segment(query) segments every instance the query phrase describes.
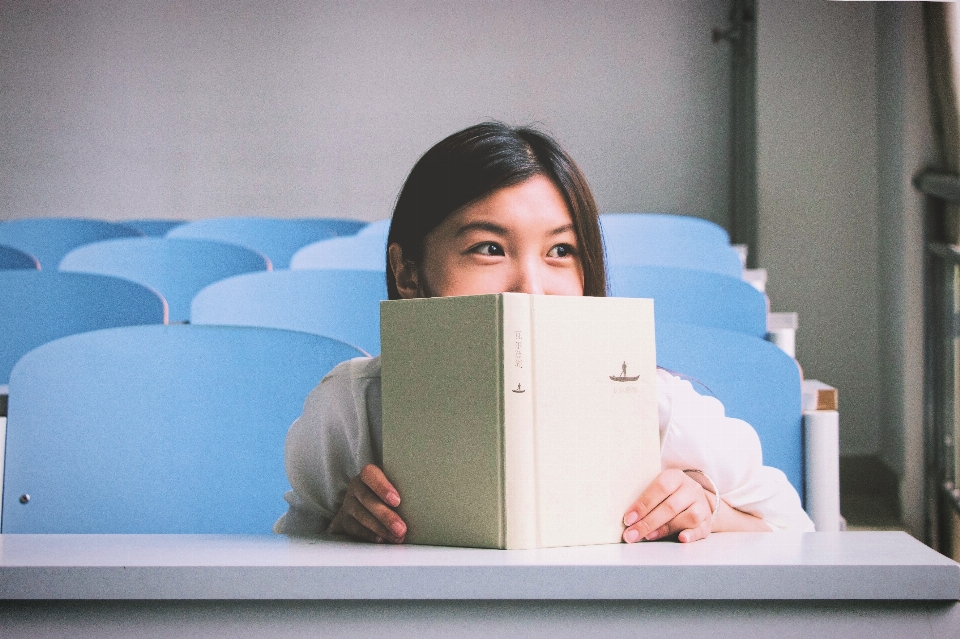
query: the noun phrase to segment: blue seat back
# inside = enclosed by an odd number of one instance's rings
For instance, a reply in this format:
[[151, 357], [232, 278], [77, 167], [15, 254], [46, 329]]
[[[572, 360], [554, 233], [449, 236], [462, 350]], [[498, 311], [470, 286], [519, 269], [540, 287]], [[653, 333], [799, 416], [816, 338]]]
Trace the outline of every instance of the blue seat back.
[[384, 274], [373, 271], [343, 270], [288, 270], [242, 275], [217, 282], [203, 289], [193, 300], [190, 322], [194, 324], [223, 324], [270, 327], [302, 331], [331, 337], [356, 346], [374, 356], [380, 353], [379, 302], [388, 298]]
[[6, 245], [34, 256], [38, 259], [42, 269], [55, 270], [63, 257], [76, 247], [107, 239], [143, 236], [141, 232], [134, 228], [99, 220], [63, 218], [30, 218], [0, 223], [0, 244]]
[[795, 361], [775, 345], [764, 340], [737, 332], [685, 324], [658, 323], [656, 327], [657, 362], [660, 367], [689, 378], [700, 394], [712, 394], [723, 403], [727, 415], [746, 421], [757, 431], [762, 447], [764, 464], [782, 470], [803, 499], [803, 464], [801, 418], [801, 390], [799, 369]]
[[361, 233], [352, 237], [338, 238], [317, 242], [304, 247], [295, 254], [290, 265], [290, 269], [338, 269], [369, 270], [385, 273], [386, 267], [386, 236], [378, 233], [370, 233], [365, 235]]
[[723, 227], [709, 220], [690, 215], [655, 213], [607, 213], [599, 216], [605, 233], [616, 235], [628, 235], [672, 237], [678, 237], [684, 240], [725, 245], [731, 244], [729, 234]]
[[156, 291], [127, 280], [98, 275], [29, 270], [0, 270], [0, 384], [6, 384], [14, 364], [29, 351], [45, 343], [68, 335], [111, 327], [147, 324], [162, 324], [166, 322], [167, 308], [165, 301]]
[[653, 298], [656, 322], [677, 322], [708, 326], [745, 333], [763, 339], [766, 334], [767, 301], [765, 295], [742, 280], [713, 272], [667, 267], [619, 265], [612, 265], [607, 269], [611, 295], [619, 297]]
[[314, 242], [338, 236], [337, 224], [328, 224], [326, 220], [318, 219], [293, 219], [254, 217], [220, 217], [190, 222], [179, 226], [169, 231], [167, 237], [185, 239], [203, 239], [234, 243], [261, 252], [269, 258], [276, 269], [284, 269], [289, 267], [291, 257], [299, 249]]
[[324, 226], [332, 230], [339, 236], [352, 236], [363, 230], [368, 226], [367, 222], [353, 219], [337, 218], [300, 218], [312, 221], [321, 226]]
[[0, 245], [0, 270], [17, 269], [25, 269], [38, 270], [40, 267], [39, 261], [34, 257], [27, 253], [9, 246]]
[[608, 265], [623, 264], [676, 267], [710, 271], [739, 278], [742, 268], [739, 255], [729, 244], [728, 236], [722, 228], [708, 221], [688, 216], [660, 214], [606, 214], [600, 216]]
[[232, 244], [213, 241], [143, 237], [104, 241], [83, 246], [69, 253], [60, 263], [61, 271], [94, 273], [126, 278], [157, 290], [169, 303], [169, 321], [180, 322], [189, 320], [191, 300], [200, 290], [213, 282], [242, 273], [268, 270], [270, 261], [258, 252]]
[[[306, 395], [335, 364], [361, 354], [354, 347], [311, 334], [256, 328], [173, 325], [114, 329], [73, 336], [44, 345], [28, 354], [14, 369], [10, 384], [2, 526], [3, 533], [169, 533], [270, 534], [272, 524], [286, 509], [282, 494], [289, 488], [284, 469], [284, 441], [289, 426], [301, 412]], [[31, 497], [25, 505], [18, 498], [25, 493]]]
[[140, 219], [133, 220], [124, 220], [123, 224], [138, 230], [148, 237], [164, 237], [166, 233], [172, 229], [185, 223], [184, 220], [141, 219]]
[[387, 218], [385, 219], [377, 220], [368, 224], [356, 234], [363, 236], [372, 235], [376, 235], [381, 237], [385, 240], [388, 234], [391, 222], [391, 218]]

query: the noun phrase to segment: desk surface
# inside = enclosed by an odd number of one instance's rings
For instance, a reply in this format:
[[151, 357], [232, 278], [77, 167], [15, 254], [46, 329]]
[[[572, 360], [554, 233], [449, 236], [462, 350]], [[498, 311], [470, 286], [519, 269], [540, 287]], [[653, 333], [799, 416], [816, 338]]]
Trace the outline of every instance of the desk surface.
[[513, 551], [413, 546], [381, 546], [326, 539], [292, 539], [276, 536], [111, 535], [0, 535], [0, 599], [156, 600], [249, 599], [527, 600], [708, 599], [741, 600], [955, 600], [960, 599], [960, 566], [902, 532], [847, 532], [843, 533], [721, 533], [692, 544], [662, 542]]

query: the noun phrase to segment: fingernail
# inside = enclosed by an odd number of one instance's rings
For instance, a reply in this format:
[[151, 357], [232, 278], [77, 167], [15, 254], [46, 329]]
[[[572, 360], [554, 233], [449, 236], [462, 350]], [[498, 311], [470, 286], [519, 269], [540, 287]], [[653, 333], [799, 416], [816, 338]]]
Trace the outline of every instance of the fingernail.
[[628, 529], [624, 534], [624, 540], [628, 543], [632, 543], [636, 541], [639, 536], [639, 532], [634, 529]]
[[400, 536], [405, 533], [406, 529], [405, 525], [401, 522], [395, 522], [391, 525], [391, 529], [396, 535]]
[[624, 525], [629, 526], [636, 522], [639, 518], [638, 513], [632, 511], [627, 513], [624, 519]]
[[400, 502], [400, 498], [398, 494], [394, 493], [388, 493], [387, 498], [388, 503], [393, 506], [398, 506]]
[[660, 536], [658, 531], [655, 530], [648, 534], [645, 538], [648, 541], [652, 541], [656, 539]]

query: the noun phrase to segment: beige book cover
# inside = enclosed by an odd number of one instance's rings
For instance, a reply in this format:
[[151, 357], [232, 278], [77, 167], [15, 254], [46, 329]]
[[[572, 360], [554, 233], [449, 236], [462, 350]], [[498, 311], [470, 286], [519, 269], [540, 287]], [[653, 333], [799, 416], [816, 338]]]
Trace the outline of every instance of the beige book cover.
[[623, 514], [661, 470], [656, 383], [653, 301], [648, 299], [504, 294], [391, 301], [381, 303], [384, 472], [401, 494], [400, 514], [408, 524], [407, 543], [514, 549], [620, 542]]

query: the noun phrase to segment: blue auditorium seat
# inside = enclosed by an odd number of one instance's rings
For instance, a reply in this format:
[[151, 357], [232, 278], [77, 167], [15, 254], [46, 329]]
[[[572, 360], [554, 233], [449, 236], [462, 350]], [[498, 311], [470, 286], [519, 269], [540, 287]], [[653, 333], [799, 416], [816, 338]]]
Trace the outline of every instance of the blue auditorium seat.
[[692, 241], [725, 245], [731, 244], [729, 234], [723, 227], [711, 221], [691, 215], [656, 213], [606, 213], [599, 216], [606, 232], [617, 234], [651, 234], [665, 236], [680, 236]]
[[340, 269], [371, 270], [385, 274], [386, 266], [386, 235], [378, 233], [361, 234], [355, 236], [318, 241], [299, 250], [293, 257], [290, 264], [291, 269]]
[[379, 301], [387, 299], [385, 278], [382, 272], [357, 270], [286, 270], [242, 275], [217, 282], [203, 289], [193, 300], [190, 322], [196, 324], [222, 324], [271, 327], [301, 331], [327, 336], [357, 346], [373, 356], [380, 353]]
[[123, 225], [98, 220], [66, 218], [31, 218], [9, 221], [0, 223], [0, 244], [6, 245], [32, 255], [38, 259], [42, 269], [55, 270], [63, 256], [75, 248], [90, 243], [108, 239], [144, 236], [137, 229]]
[[282, 494], [289, 489], [284, 467], [284, 441], [289, 426], [301, 412], [305, 397], [338, 362], [362, 355], [358, 350], [336, 341], [306, 333], [246, 327], [172, 325], [119, 328], [75, 335], [43, 345], [27, 354], [15, 367], [10, 379], [2, 533], [166, 533], [269, 534], [275, 520], [287, 510]]
[[658, 214], [622, 213], [601, 215], [600, 219], [608, 265], [622, 264], [678, 267], [709, 271], [740, 278], [742, 268], [739, 256], [729, 243], [729, 237], [721, 227], [709, 221], [689, 216]]
[[656, 323], [657, 366], [689, 378], [698, 392], [715, 396], [724, 404], [726, 415], [745, 420], [757, 431], [762, 447], [764, 464], [782, 470], [803, 499], [803, 448], [801, 418], [801, 383], [799, 369], [795, 361], [772, 343], [743, 333], [687, 324]]
[[386, 218], [369, 223], [356, 234], [363, 236], [370, 235], [376, 235], [381, 236], [386, 240], [391, 222], [391, 218]]
[[0, 270], [0, 384], [5, 384], [14, 365], [27, 352], [45, 343], [68, 335], [112, 327], [147, 324], [164, 324], [167, 320], [167, 304], [156, 291], [127, 280], [100, 275], [29, 270]]
[[40, 267], [39, 261], [31, 255], [18, 249], [0, 244], [0, 270], [21, 269], [38, 270]]
[[314, 242], [335, 237], [347, 231], [354, 232], [357, 226], [365, 223], [345, 220], [314, 218], [298, 218], [294, 219], [258, 217], [221, 217], [194, 221], [181, 225], [169, 231], [166, 237], [184, 239], [206, 239], [234, 243], [261, 252], [269, 258], [276, 269], [284, 269], [289, 267], [291, 257], [299, 249]]
[[319, 218], [298, 218], [303, 219], [312, 220], [335, 231], [338, 236], [352, 236], [362, 231], [368, 226], [367, 222], [353, 219], [337, 218]]
[[171, 322], [189, 321], [191, 300], [204, 287], [216, 281], [243, 273], [268, 270], [270, 266], [269, 260], [260, 253], [234, 244], [202, 240], [140, 237], [99, 242], [83, 246], [69, 253], [60, 263], [61, 271], [94, 273], [126, 278], [157, 290], [169, 303], [169, 318]]
[[608, 279], [611, 296], [653, 298], [656, 322], [678, 322], [708, 326], [741, 332], [763, 339], [767, 331], [767, 300], [764, 294], [740, 279], [707, 271], [669, 267], [620, 265], [615, 264], [608, 267]]
[[149, 237], [164, 237], [166, 233], [172, 229], [185, 223], [184, 220], [141, 219], [140, 219], [133, 220], [124, 220], [123, 224], [141, 231], [145, 235]]

